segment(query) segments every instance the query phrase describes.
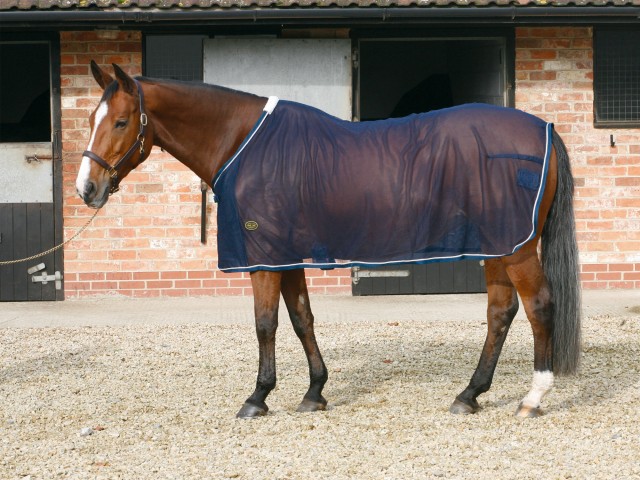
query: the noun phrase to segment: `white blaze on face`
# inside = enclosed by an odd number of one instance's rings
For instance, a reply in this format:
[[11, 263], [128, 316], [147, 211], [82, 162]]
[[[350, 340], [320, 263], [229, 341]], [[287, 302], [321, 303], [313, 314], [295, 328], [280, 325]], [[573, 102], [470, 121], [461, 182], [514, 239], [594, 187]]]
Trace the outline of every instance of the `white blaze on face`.
[[[86, 184], [89, 180], [91, 165], [91, 160], [88, 156], [83, 156], [76, 182], [76, 187], [79, 192], [83, 192]], [[92, 131], [89, 143], [86, 150], [88, 151], [92, 151], [94, 140], [95, 142], [96, 133], [101, 123], [108, 113], [108, 106], [105, 100], [101, 103], [96, 111], [94, 122], [94, 127]]]

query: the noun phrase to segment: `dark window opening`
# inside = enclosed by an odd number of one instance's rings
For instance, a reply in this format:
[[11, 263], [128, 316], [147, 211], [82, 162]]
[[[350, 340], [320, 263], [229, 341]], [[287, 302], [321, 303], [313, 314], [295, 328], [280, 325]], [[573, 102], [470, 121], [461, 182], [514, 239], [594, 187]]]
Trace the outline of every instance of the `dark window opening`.
[[203, 39], [208, 37], [201, 35], [149, 35], [145, 37], [144, 60], [144, 75], [149, 77], [188, 81], [203, 81]]
[[635, 29], [597, 29], [594, 39], [594, 94], [595, 126], [606, 127], [640, 127], [640, 30]]
[[0, 142], [51, 142], [51, 112], [49, 58], [49, 45], [45, 43], [22, 43], [0, 42]]
[[360, 76], [360, 120], [369, 120], [405, 116], [413, 113], [426, 112], [471, 102], [479, 102], [502, 106], [507, 103], [505, 56], [505, 40], [501, 38], [480, 39], [434, 39], [362, 40], [360, 44], [361, 67]]

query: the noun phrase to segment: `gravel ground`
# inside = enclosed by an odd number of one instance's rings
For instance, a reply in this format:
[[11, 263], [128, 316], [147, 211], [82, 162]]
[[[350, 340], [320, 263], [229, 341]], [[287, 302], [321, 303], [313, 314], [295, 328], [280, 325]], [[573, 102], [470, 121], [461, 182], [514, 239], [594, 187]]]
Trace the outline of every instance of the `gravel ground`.
[[477, 320], [406, 320], [400, 307], [394, 317], [357, 323], [317, 322], [317, 335], [331, 376], [324, 393], [329, 402], [328, 411], [301, 415], [294, 412], [306, 389], [308, 371], [301, 347], [287, 322], [283, 318], [278, 334], [278, 386], [267, 401], [271, 409], [267, 417], [251, 420], [235, 420], [235, 414], [254, 386], [257, 363], [257, 344], [252, 326], [245, 323], [222, 325], [202, 323], [46, 328], [0, 328], [0, 479], [96, 478], [101, 479], [297, 479], [554, 478], [640, 479], [640, 311], [632, 309], [623, 315], [593, 315], [585, 319], [583, 367], [580, 376], [559, 378], [543, 405], [546, 415], [538, 419], [521, 419], [512, 414], [530, 386], [532, 371], [532, 338], [528, 323], [518, 316], [507, 340], [491, 391], [480, 397], [483, 410], [469, 417], [448, 414], [449, 404], [466, 385], [478, 360], [486, 326], [479, 311]]

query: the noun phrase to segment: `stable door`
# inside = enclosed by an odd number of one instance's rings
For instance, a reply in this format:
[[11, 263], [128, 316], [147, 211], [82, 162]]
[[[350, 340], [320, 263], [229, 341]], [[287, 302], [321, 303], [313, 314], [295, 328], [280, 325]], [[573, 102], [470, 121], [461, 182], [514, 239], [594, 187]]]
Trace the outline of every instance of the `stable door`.
[[56, 38], [41, 37], [32, 39], [0, 37], [0, 301], [61, 300], [63, 296], [62, 250], [25, 262], [10, 264], [5, 262], [32, 256], [53, 247], [62, 238], [61, 211], [60, 202], [54, 201], [60, 196], [56, 182], [60, 169], [59, 128], [55, 127], [60, 118], [53, 113], [59, 111], [59, 73], [52, 74], [57, 63], [52, 61], [58, 55]]

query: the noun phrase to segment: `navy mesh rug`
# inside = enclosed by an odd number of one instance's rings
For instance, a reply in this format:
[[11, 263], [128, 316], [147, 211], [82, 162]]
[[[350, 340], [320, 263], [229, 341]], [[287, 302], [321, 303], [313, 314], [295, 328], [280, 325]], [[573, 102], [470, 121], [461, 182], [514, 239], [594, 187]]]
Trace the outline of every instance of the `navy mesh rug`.
[[510, 255], [536, 234], [537, 213], [543, 192], [550, 153], [552, 125], [521, 111], [488, 105], [472, 104], [396, 119], [357, 123], [340, 120], [312, 107], [272, 98], [250, 135], [212, 181], [218, 206], [218, 243], [219, 268], [224, 271], [281, 270], [295, 268], [326, 268], [456, 260], [463, 258], [485, 258]]

